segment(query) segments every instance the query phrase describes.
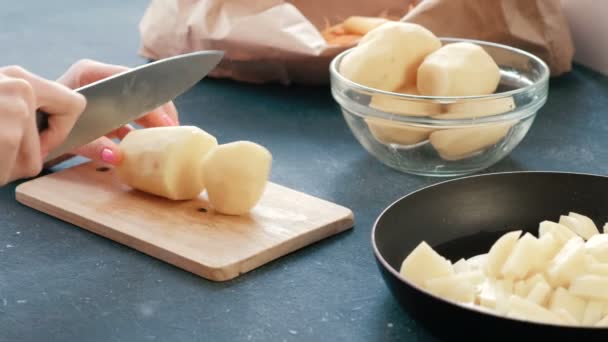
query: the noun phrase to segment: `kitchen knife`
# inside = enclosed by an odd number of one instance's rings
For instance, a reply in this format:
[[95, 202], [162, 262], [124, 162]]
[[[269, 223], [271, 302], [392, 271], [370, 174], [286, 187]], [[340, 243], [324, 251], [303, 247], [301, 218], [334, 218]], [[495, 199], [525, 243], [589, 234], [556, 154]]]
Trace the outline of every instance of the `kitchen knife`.
[[[164, 59], [140, 66], [76, 89], [80, 93], [86, 97], [87, 103], [86, 108], [78, 119], [65, 141], [48, 155], [45, 161], [52, 160], [96, 139], [138, 118], [170, 101], [190, 88], [204, 77], [219, 63], [223, 56], [223, 51], [202, 51], [177, 56]], [[36, 115], [38, 130], [42, 131], [48, 127], [48, 114], [38, 111]]]

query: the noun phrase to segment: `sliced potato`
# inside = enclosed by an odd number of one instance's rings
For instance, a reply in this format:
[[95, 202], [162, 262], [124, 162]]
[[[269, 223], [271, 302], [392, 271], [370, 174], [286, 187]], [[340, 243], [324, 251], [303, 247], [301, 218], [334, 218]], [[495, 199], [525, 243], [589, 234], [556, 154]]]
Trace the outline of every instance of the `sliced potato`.
[[441, 41], [428, 30], [420, 25], [402, 22], [387, 22], [371, 30], [360, 40], [358, 44], [340, 63], [339, 70], [342, 75], [354, 82], [376, 89], [388, 91], [394, 91], [407, 84], [415, 84], [417, 69], [425, 56], [441, 47]]
[[566, 242], [577, 235], [567, 227], [558, 223], [550, 221], [542, 221], [539, 225], [539, 236], [541, 237], [548, 233], [553, 233], [561, 242], [563, 246]]
[[594, 233], [593, 231], [589, 230], [589, 226], [581, 220], [575, 217], [562, 215], [560, 218], [559, 223], [567, 227], [579, 236], [585, 239], [589, 239]]
[[485, 267], [485, 272], [488, 276], [496, 278], [500, 275], [502, 267], [516, 245], [521, 234], [521, 230], [506, 233], [499, 238], [492, 246], [487, 255]]
[[421, 94], [435, 96], [470, 96], [490, 94], [496, 90], [500, 80], [500, 69], [490, 55], [479, 45], [465, 42], [448, 44], [429, 54], [424, 60], [418, 69], [417, 78], [417, 85]]
[[514, 283], [514, 294], [515, 294], [523, 298], [526, 298], [528, 294], [529, 290], [527, 287], [526, 281], [524, 280], [519, 280]]
[[539, 249], [538, 240], [533, 235], [526, 233], [522, 238], [518, 240], [510, 254], [506, 259], [500, 271], [501, 275], [506, 278], [518, 280], [519, 279], [524, 279], [527, 275], [535, 266], [534, 260], [538, 259], [538, 253]]
[[543, 273], [546, 269], [550, 262], [556, 255], [560, 251], [563, 246], [558, 238], [553, 234], [545, 234], [538, 239], [538, 255], [536, 259], [533, 267], [532, 272]]
[[505, 123], [487, 124], [471, 127], [438, 130], [431, 133], [429, 139], [432, 145], [443, 159], [450, 161], [464, 159], [472, 156], [500, 142], [508, 133], [513, 125], [510, 121]]
[[598, 234], [592, 236], [585, 244], [585, 249], [587, 253], [595, 258], [599, 262], [604, 263], [608, 263], [608, 234]]
[[206, 185], [209, 200], [214, 209], [221, 213], [231, 215], [242, 215], [247, 213], [258, 203], [264, 192], [271, 169], [272, 157], [271, 153], [264, 147], [255, 143], [247, 141], [238, 141], [218, 146], [211, 150], [203, 161], [203, 178]]
[[603, 316], [603, 312], [606, 305], [606, 303], [601, 301], [592, 301], [594, 300], [588, 302], [584, 313], [583, 318], [581, 323], [584, 325], [592, 326], [601, 320]]
[[560, 309], [563, 309], [569, 312], [576, 320], [579, 324], [582, 321], [584, 314], [586, 306], [586, 301], [578, 296], [574, 295], [567, 290], [562, 287], [558, 287], [553, 293], [549, 301], [549, 309], [554, 312]]
[[585, 253], [583, 240], [579, 237], [575, 237], [568, 241], [551, 261], [546, 272], [550, 284], [555, 287], [562, 286], [568, 286], [571, 280], [584, 272], [585, 266]]
[[598, 275], [603, 276], [608, 276], [608, 264], [596, 263], [592, 263], [594, 264], [587, 264], [586, 267], [586, 271], [590, 274]]
[[205, 189], [205, 183], [202, 177], [201, 162], [211, 149], [217, 146], [217, 140], [211, 135], [197, 127], [189, 126], [179, 126], [175, 127], [160, 127], [143, 129], [132, 131], [121, 141], [120, 145], [124, 158], [122, 162], [116, 169], [121, 181], [136, 189], [173, 200], [184, 200], [196, 198]]
[[608, 327], [608, 315], [607, 315], [594, 325], [594, 326], [599, 327]]
[[509, 299], [509, 310], [507, 314], [507, 317], [517, 318], [529, 321], [537, 321], [555, 324], [559, 324], [563, 323], [562, 319], [555, 313], [548, 310], [542, 306], [520, 297], [513, 295]]
[[440, 255], [431, 247], [427, 243], [423, 241], [406, 257], [401, 266], [400, 273], [404, 278], [421, 287], [424, 287], [426, 281], [430, 279], [448, 276], [454, 274], [453, 268], [450, 262], [445, 259]]
[[468, 259], [467, 260], [468, 265], [469, 263], [470, 270], [483, 270], [487, 261], [487, 254], [481, 254], [475, 256]]
[[579, 214], [574, 212], [570, 212], [568, 216], [575, 218], [581, 222], [584, 227], [583, 229], [582, 229], [587, 237], [583, 237], [587, 240], [593, 236], [600, 233], [597, 227], [593, 221], [587, 216]]
[[436, 295], [449, 300], [466, 303], [473, 302], [475, 298], [476, 286], [483, 280], [483, 276], [481, 272], [477, 271], [478, 272], [471, 272], [456, 274], [430, 279], [425, 282], [425, 288], [430, 292]]
[[471, 271], [471, 270], [468, 263], [467, 263], [466, 259], [462, 258], [457, 261], [457, 262], [453, 264], [453, 268], [455, 273], [462, 273], [466, 272]]
[[564, 324], [574, 326], [578, 326], [579, 322], [574, 318], [570, 312], [565, 309], [561, 308], [554, 310], [553, 312], [559, 316], [562, 320]]
[[573, 279], [571, 284], [569, 290], [572, 294], [582, 297], [590, 299], [601, 300], [608, 300], [608, 276], [603, 276], [592, 274], [584, 274], [586, 275], [581, 275]]
[[545, 281], [540, 281], [534, 286], [525, 298], [530, 301], [539, 305], [543, 306], [547, 303], [552, 291], [552, 287]]

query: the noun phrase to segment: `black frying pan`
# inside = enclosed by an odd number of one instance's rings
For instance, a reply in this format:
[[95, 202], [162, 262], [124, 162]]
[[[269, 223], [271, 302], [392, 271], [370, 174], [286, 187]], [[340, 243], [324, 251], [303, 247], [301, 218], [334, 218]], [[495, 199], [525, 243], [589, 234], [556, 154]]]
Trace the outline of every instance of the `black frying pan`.
[[568, 327], [526, 322], [487, 314], [455, 305], [420, 290], [401, 278], [398, 271], [404, 258], [423, 240], [453, 262], [462, 257], [466, 258], [487, 252], [495, 240], [507, 230], [521, 229], [537, 236], [539, 223], [543, 220], [557, 221], [560, 215], [573, 211], [589, 216], [601, 228], [608, 219], [608, 177], [580, 174], [541, 172], [516, 172], [466, 177], [433, 185], [403, 197], [387, 208], [379, 217], [372, 232], [372, 243], [379, 268], [390, 290], [406, 310], [433, 334], [439, 337], [463, 340], [511, 340], [533, 338], [558, 341], [607, 340], [608, 329]]

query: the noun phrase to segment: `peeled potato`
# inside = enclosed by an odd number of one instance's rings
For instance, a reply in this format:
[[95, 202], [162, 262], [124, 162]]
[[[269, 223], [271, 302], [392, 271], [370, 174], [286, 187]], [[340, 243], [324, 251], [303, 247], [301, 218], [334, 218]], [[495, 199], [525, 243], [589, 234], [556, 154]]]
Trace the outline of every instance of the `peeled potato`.
[[585, 252], [583, 240], [579, 237], [575, 237], [568, 241], [551, 261], [546, 271], [548, 278], [550, 284], [555, 287], [560, 286], [567, 286], [572, 279], [584, 272], [585, 268]]
[[534, 266], [533, 260], [536, 258], [539, 246], [537, 238], [527, 232], [523, 237], [519, 239], [506, 259], [499, 273], [506, 278], [511, 279], [523, 279], [531, 271]]
[[428, 139], [429, 136], [433, 129], [406, 124], [396, 121], [370, 117], [364, 119], [375, 139], [384, 144], [412, 145]]
[[586, 306], [586, 301], [583, 299], [573, 294], [562, 287], [558, 287], [553, 293], [549, 301], [548, 309], [554, 312], [560, 309], [564, 309], [575, 318], [578, 323], [582, 321], [584, 314]]
[[400, 270], [400, 274], [406, 279], [419, 286], [424, 286], [427, 280], [442, 277], [453, 275], [454, 271], [452, 265], [442, 257], [431, 247], [425, 242], [421, 242], [407, 257], [402, 263]]
[[432, 116], [437, 119], [469, 119], [506, 113], [512, 111], [515, 107], [515, 103], [512, 97], [506, 97], [506, 98], [475, 100], [470, 100], [462, 102], [447, 104], [445, 106], [445, 110], [443, 114]]
[[604, 276], [592, 274], [585, 274], [574, 278], [570, 286], [569, 290], [573, 295], [577, 295], [581, 297], [586, 298], [600, 300], [608, 300], [608, 276]]
[[505, 123], [489, 124], [472, 127], [462, 128], [457, 128], [434, 131], [429, 138], [431, 143], [443, 159], [448, 160], [457, 160], [467, 158], [474, 154], [499, 142], [502, 138], [506, 136], [513, 124], [514, 123], [507, 122]]
[[446, 45], [428, 55], [418, 68], [417, 77], [417, 84], [420, 94], [434, 96], [470, 96], [490, 94], [496, 90], [500, 80], [500, 69], [490, 55], [481, 47], [475, 44], [463, 42]]
[[257, 203], [263, 194], [270, 172], [272, 157], [269, 151], [260, 145], [246, 141], [238, 141], [218, 146], [211, 150], [203, 161], [203, 179], [205, 183], [210, 203], [219, 212], [230, 215], [242, 215], [248, 213]]
[[401, 22], [387, 22], [368, 32], [351, 52], [344, 57], [340, 64], [339, 70], [342, 75], [354, 82], [373, 88], [388, 91], [394, 91], [406, 84], [414, 84], [416, 79], [416, 71], [425, 56], [441, 47], [441, 42], [430, 31], [419, 25]]
[[133, 188], [173, 200], [182, 200], [196, 198], [204, 189], [205, 185], [201, 175], [201, 162], [205, 156], [213, 147], [217, 146], [217, 140], [211, 135], [196, 127], [188, 126], [180, 126], [178, 127], [161, 127], [136, 130], [129, 133], [119, 144], [124, 156], [123, 161], [116, 169], [119, 176], [122, 181]]
[[501, 269], [517, 243], [522, 231], [513, 231], [505, 234], [498, 239], [489, 250], [487, 260], [486, 258], [485, 272], [488, 276], [493, 277], [499, 276]]
[[352, 16], [345, 20], [342, 24], [345, 31], [350, 34], [355, 34], [364, 35], [373, 29], [389, 21], [388, 19], [376, 17]]

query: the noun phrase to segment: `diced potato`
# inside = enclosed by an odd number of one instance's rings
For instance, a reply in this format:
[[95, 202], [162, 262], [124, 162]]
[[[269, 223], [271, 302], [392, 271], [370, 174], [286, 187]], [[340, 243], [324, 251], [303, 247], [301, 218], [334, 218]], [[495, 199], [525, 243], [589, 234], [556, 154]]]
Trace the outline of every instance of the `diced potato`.
[[601, 263], [608, 263], [608, 234], [598, 234], [592, 236], [585, 244], [585, 248], [587, 253], [591, 255]]
[[415, 84], [417, 69], [422, 62], [425, 56], [441, 47], [441, 41], [428, 30], [420, 25], [401, 22], [387, 22], [371, 30], [359, 41], [358, 45], [341, 62], [339, 68], [341, 74], [352, 81], [376, 89], [388, 91], [394, 91], [407, 84]]
[[535, 265], [532, 270], [532, 272], [536, 272], [543, 273], [546, 269], [550, 262], [560, 250], [563, 246], [557, 237], [553, 234], [545, 234], [538, 239], [538, 256], [535, 261]]
[[537, 304], [542, 306], [546, 305], [551, 294], [552, 290], [551, 286], [545, 281], [541, 281], [536, 284], [531, 290], [527, 296], [526, 299]]
[[515, 295], [512, 295], [509, 299], [509, 310], [507, 314], [507, 317], [517, 318], [529, 321], [544, 322], [554, 324], [559, 324], [563, 323], [562, 319], [558, 315], [535, 303]]
[[430, 134], [434, 130], [430, 128], [422, 127], [384, 119], [372, 117], [369, 117], [364, 119], [374, 138], [384, 144], [394, 144], [407, 146], [419, 143], [428, 139]]
[[516, 245], [521, 234], [521, 230], [506, 233], [499, 238], [493, 245], [487, 255], [485, 267], [485, 272], [488, 276], [496, 278], [500, 275], [502, 267]]
[[493, 59], [483, 48], [478, 45], [464, 42], [445, 45], [427, 56], [418, 69], [417, 78], [417, 85], [421, 94], [435, 96], [470, 96], [490, 94], [496, 90], [500, 80], [500, 69]]
[[512, 122], [485, 124], [472, 127], [447, 129], [439, 130], [432, 132], [429, 138], [432, 145], [443, 159], [450, 161], [458, 160], [470, 157], [481, 151], [494, 145], [501, 141], [508, 133], [513, 125]]
[[519, 280], [514, 283], [514, 294], [515, 294], [523, 298], [526, 298], [529, 292], [529, 290], [527, 287], [526, 281], [524, 280]]
[[553, 293], [549, 301], [549, 309], [554, 312], [560, 309], [564, 309], [570, 313], [579, 323], [582, 321], [586, 307], [586, 301], [583, 299], [573, 294], [567, 290], [559, 286]]
[[184, 200], [196, 198], [205, 189], [205, 183], [202, 177], [201, 162], [211, 149], [218, 145], [216, 138], [197, 127], [189, 126], [178, 126], [176, 127], [159, 127], [136, 130], [131, 132], [121, 141], [120, 145], [124, 158], [122, 162], [116, 169], [120, 180], [133, 188], [173, 200]]
[[458, 119], [470, 119], [506, 113], [511, 111], [516, 107], [512, 97], [508, 97], [506, 98], [475, 100], [470, 100], [462, 102], [458, 102], [445, 105], [445, 110], [443, 114], [433, 116], [432, 118], [449, 120]]
[[453, 264], [454, 272], [457, 273], [462, 273], [467, 272], [471, 270], [468, 263], [467, 262], [464, 258], [462, 258], [457, 261], [457, 262]]
[[481, 254], [476, 256], [475, 256], [468, 259], [467, 262], [469, 264], [470, 270], [483, 270], [485, 266], [484, 266], [487, 260], [487, 254]]
[[603, 311], [606, 304], [605, 302], [597, 301], [588, 301], [583, 317], [581, 324], [585, 325], [592, 326], [599, 322], [602, 318]]
[[400, 273], [405, 279], [421, 287], [424, 287], [426, 280], [453, 275], [454, 271], [450, 262], [445, 259], [434, 250], [427, 243], [423, 241], [406, 257], [401, 266]]
[[352, 16], [343, 21], [342, 25], [347, 34], [353, 34], [364, 35], [373, 29], [389, 21], [388, 19], [376, 17]]
[[537, 284], [542, 283], [548, 283], [545, 278], [542, 274], [537, 273], [528, 278], [528, 279], [524, 280], [525, 285], [525, 289], [526, 297], [529, 293]]
[[538, 240], [533, 235], [526, 233], [522, 238], [518, 240], [510, 254], [504, 263], [503, 267], [501, 269], [501, 275], [506, 278], [515, 279], [523, 279], [532, 270], [535, 265], [534, 260], [537, 260], [539, 248]]
[[574, 217], [562, 215], [560, 218], [559, 223], [567, 227], [579, 236], [587, 240], [593, 235], [595, 234], [583, 220]]
[[569, 212], [569, 216], [579, 220], [584, 228], [581, 228], [581, 231], [584, 232], [585, 236], [581, 236], [587, 240], [593, 236], [600, 233], [597, 227], [593, 221], [587, 216], [579, 214], [574, 212]]
[[565, 226], [551, 221], [542, 221], [539, 226], [539, 236], [541, 237], [548, 233], [552, 233], [561, 241], [562, 245], [577, 235], [572, 231]]
[[592, 274], [585, 274], [577, 277], [572, 280], [569, 290], [572, 294], [580, 296], [585, 298], [601, 300], [608, 300], [608, 276], [603, 276]]
[[231, 215], [242, 215], [248, 213], [258, 202], [263, 194], [269, 177], [272, 160], [272, 155], [267, 149], [255, 143], [246, 141], [239, 141], [217, 146], [203, 159], [203, 178], [206, 185], [209, 200], [214, 209], [221, 213]]
[[608, 315], [605, 316], [605, 317], [600, 320], [600, 321], [595, 324], [596, 327], [608, 327]]
[[608, 276], [608, 264], [594, 263], [590, 264], [586, 264], [586, 271], [590, 274], [598, 275], [603, 276]]
[[566, 310], [561, 308], [554, 311], [554, 313], [558, 315], [562, 320], [564, 324], [574, 326], [579, 326], [579, 322]]
[[551, 261], [546, 272], [550, 284], [555, 287], [562, 286], [568, 286], [571, 280], [584, 272], [585, 266], [585, 253], [583, 240], [579, 237], [575, 237], [568, 241]]
[[470, 272], [451, 275], [430, 279], [425, 282], [425, 288], [430, 292], [436, 295], [449, 300], [466, 303], [473, 302], [475, 298], [476, 289], [476, 285], [483, 280], [483, 276], [481, 272], [477, 271], [478, 272]]

